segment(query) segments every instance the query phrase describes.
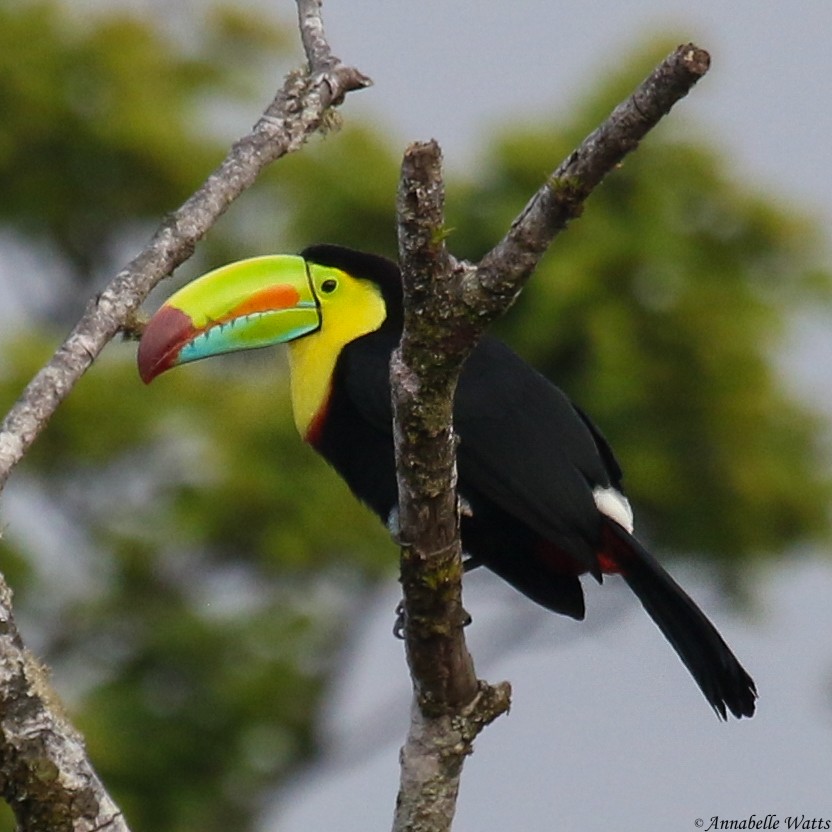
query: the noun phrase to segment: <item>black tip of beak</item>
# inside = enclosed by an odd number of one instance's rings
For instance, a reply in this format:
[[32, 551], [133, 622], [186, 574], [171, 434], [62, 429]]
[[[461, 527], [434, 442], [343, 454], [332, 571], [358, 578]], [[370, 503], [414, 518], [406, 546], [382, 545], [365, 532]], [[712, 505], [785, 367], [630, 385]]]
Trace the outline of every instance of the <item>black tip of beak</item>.
[[139, 344], [137, 359], [139, 374], [145, 384], [150, 383], [154, 378], [172, 367], [175, 363], [180, 350], [197, 332], [188, 316], [180, 310], [170, 306], [163, 306], [151, 319], [145, 329]]

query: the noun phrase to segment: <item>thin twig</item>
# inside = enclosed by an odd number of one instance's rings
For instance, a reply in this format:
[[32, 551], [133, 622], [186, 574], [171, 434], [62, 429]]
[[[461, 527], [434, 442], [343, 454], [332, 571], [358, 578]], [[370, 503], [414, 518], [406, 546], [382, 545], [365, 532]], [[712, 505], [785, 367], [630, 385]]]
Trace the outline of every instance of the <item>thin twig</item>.
[[475, 272], [469, 275], [462, 289], [478, 320], [487, 323], [502, 314], [515, 298], [554, 238], [571, 220], [580, 216], [585, 201], [594, 189], [628, 154], [636, 149], [641, 140], [697, 82], [709, 70], [710, 54], [690, 43], [676, 48], [642, 83], [628, 99], [617, 106], [610, 116], [561, 163], [516, 218], [507, 234], [480, 262]]
[[15, 812], [20, 832], [95, 832], [129, 832], [126, 822], [89, 763], [82, 739], [69, 723], [46, 678], [46, 671], [24, 647], [13, 618], [10, 589], [0, 581], [0, 749], [0, 782], [3, 796]]
[[242, 192], [252, 185], [261, 171], [270, 163], [300, 148], [321, 126], [328, 109], [340, 103], [347, 92], [369, 86], [370, 80], [356, 69], [343, 65], [333, 56], [324, 37], [320, 13], [320, 0], [298, 0], [299, 23], [309, 65], [308, 71], [291, 73], [274, 99], [250, 133], [235, 143], [220, 166], [211, 174], [201, 188], [164, 220], [145, 249], [118, 273], [102, 293], [90, 301], [83, 316], [49, 362], [35, 375], [0, 425], [0, 492], [16, 464], [21, 460], [64, 398], [106, 345], [123, 326], [131, 327], [139, 306], [154, 287], [192, 254], [195, 245]]

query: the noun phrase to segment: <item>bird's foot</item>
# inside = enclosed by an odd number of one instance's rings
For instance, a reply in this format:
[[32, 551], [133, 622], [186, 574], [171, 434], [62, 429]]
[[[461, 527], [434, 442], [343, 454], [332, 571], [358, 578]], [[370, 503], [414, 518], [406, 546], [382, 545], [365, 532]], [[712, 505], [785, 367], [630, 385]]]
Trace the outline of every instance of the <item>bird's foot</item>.
[[396, 615], [393, 630], [394, 637], [402, 641], [405, 637], [406, 619], [404, 600], [401, 600], [398, 604], [395, 611]]
[[[395, 611], [396, 615], [393, 630], [394, 637], [400, 640], [404, 640], [406, 627], [406, 616], [404, 600], [398, 603]], [[472, 617], [464, 608], [460, 607], [459, 623], [462, 628], [469, 626], [473, 621]]]

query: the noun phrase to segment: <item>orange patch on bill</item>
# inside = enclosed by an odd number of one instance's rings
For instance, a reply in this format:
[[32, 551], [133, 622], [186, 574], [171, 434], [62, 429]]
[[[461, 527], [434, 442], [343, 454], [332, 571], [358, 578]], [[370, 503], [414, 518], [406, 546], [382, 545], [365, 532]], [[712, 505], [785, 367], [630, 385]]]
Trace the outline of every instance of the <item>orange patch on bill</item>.
[[232, 319], [255, 313], [266, 312], [294, 307], [300, 299], [299, 291], [291, 285], [279, 284], [259, 291], [246, 298], [229, 312], [225, 319]]

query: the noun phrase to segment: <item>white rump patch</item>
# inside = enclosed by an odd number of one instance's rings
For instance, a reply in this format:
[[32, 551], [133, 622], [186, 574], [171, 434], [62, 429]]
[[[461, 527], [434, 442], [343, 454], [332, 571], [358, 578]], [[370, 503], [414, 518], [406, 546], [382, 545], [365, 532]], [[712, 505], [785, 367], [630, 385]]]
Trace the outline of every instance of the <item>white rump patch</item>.
[[592, 490], [594, 501], [599, 511], [616, 522], [631, 534], [633, 531], [633, 513], [629, 501], [620, 491], [612, 487], [605, 488], [598, 486]]

